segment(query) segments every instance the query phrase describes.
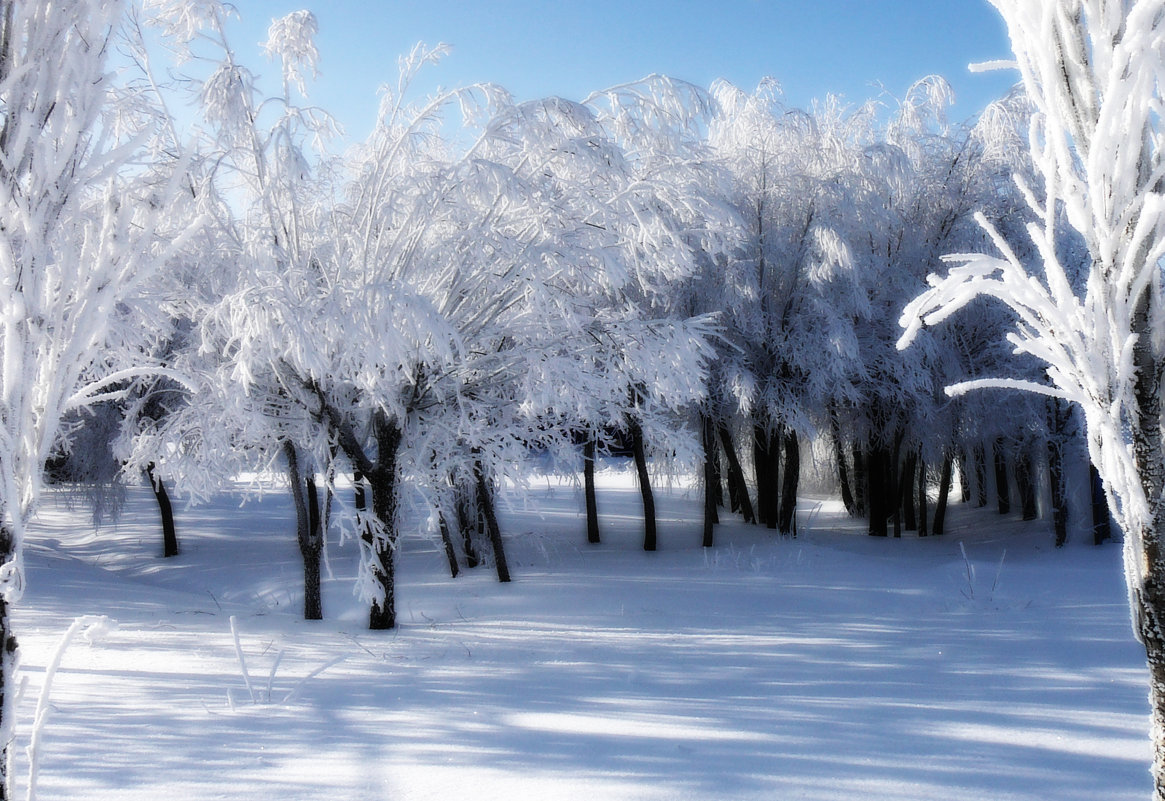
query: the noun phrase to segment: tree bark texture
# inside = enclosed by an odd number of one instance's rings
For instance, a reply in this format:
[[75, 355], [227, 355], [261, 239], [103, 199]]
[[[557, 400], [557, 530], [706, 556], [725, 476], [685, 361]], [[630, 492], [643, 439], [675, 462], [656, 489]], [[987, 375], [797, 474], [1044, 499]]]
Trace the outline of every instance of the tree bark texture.
[[1145, 290], [1137, 303], [1133, 328], [1137, 336], [1134, 348], [1137, 377], [1134, 389], [1137, 419], [1133, 431], [1133, 450], [1141, 485], [1148, 507], [1140, 532], [1141, 553], [1132, 556], [1140, 560], [1141, 586], [1131, 588], [1141, 641], [1144, 645], [1150, 676], [1150, 700], [1152, 717], [1151, 738], [1153, 750], [1152, 772], [1157, 800], [1165, 799], [1165, 544], [1161, 541], [1165, 532], [1165, 444], [1162, 439], [1161, 394], [1165, 360], [1154, 353], [1150, 307], [1151, 291]]
[[889, 466], [890, 456], [886, 447], [871, 445], [866, 455], [865, 470], [867, 479], [865, 491], [869, 525], [868, 532], [870, 536], [886, 537], [889, 517], [888, 503], [889, 487]]
[[1017, 454], [1015, 460], [1015, 472], [1017, 488], [1019, 493], [1022, 519], [1028, 521], [1036, 519], [1038, 515], [1037, 479], [1035, 475], [1031, 459], [1026, 449], [1021, 449]]
[[903, 528], [907, 531], [916, 531], [918, 527], [915, 502], [915, 495], [914, 491], [916, 483], [915, 478], [917, 470], [918, 458], [916, 452], [911, 452], [906, 458], [900, 474], [901, 495], [901, 506], [903, 518]]
[[597, 544], [601, 542], [597, 508], [597, 496], [595, 483], [596, 437], [593, 432], [588, 432], [583, 445], [584, 493], [586, 511], [587, 543]]
[[499, 581], [504, 583], [512, 581], [510, 575], [499, 524], [496, 516], [491, 489], [487, 481], [484, 466], [481, 461], [476, 461], [474, 465], [474, 473], [478, 507], [484, 517], [495, 559], [495, 567], [497, 575]]
[[1111, 538], [1111, 515], [1101, 477], [1095, 467], [1090, 465], [1090, 480], [1093, 541], [1095, 545], [1099, 545]]
[[395, 627], [395, 551], [399, 533], [396, 527], [396, 497], [397, 463], [402, 435], [401, 429], [381, 412], [374, 416], [374, 432], [377, 448], [377, 457], [370, 470], [366, 471], [371, 496], [373, 515], [382, 527], [383, 536], [377, 537], [367, 529], [363, 535], [374, 559], [372, 575], [384, 598], [371, 601], [369, 615], [369, 628], [373, 630], [387, 630]]
[[858, 517], [864, 517], [868, 512], [868, 472], [866, 455], [860, 447], [855, 443], [852, 448], [853, 458], [853, 487], [855, 512]]
[[993, 442], [993, 459], [998, 511], [999, 515], [1008, 515], [1011, 510], [1010, 491], [1007, 467], [1007, 462], [1003, 439], [999, 437]]
[[442, 542], [450, 572], [452, 578], [457, 578], [459, 574], [460, 569], [446, 513], [443, 509], [438, 512], [438, 523]]
[[177, 537], [172, 505], [166, 488], [161, 478], [156, 475], [153, 462], [147, 464], [145, 472], [152, 491], [158, 504], [163, 537], [163, 558], [179, 556], [179, 545]]
[[1064, 471], [1064, 446], [1068, 439], [1072, 408], [1059, 399], [1049, 399], [1047, 403], [1047, 414], [1049, 433], [1047, 444], [1047, 459], [1055, 541], [1056, 547], [1061, 547], [1067, 542], [1068, 510], [1066, 492], [1066, 479]]
[[758, 520], [770, 529], [776, 529], [779, 509], [780, 436], [778, 431], [771, 430], [767, 424], [757, 422], [754, 426], [753, 447], [757, 499], [756, 508]]
[[969, 503], [971, 496], [971, 475], [969, 471], [969, 462], [965, 447], [960, 446], [958, 450], [958, 460], [960, 480], [960, 498], [963, 503]]
[[918, 535], [921, 537], [928, 535], [928, 519], [927, 477], [926, 462], [919, 456], [917, 464], [918, 487], [917, 502], [918, 511], [917, 516], [917, 525]]
[[976, 490], [976, 506], [980, 508], [986, 507], [988, 501], [986, 459], [985, 446], [981, 443], [976, 443], [972, 452], [972, 457], [974, 469]]
[[713, 461], [719, 459], [716, 447], [716, 434], [713, 420], [709, 414], [701, 414], [701, 435], [704, 454], [704, 500], [702, 542], [702, 547], [712, 547], [714, 543], [714, 525], [718, 523], [716, 487], [719, 483], [719, 471], [714, 468]]
[[755, 524], [756, 520], [748, 488], [731, 433], [727, 425], [719, 425], [719, 435], [722, 449], [726, 458], [728, 469], [728, 481], [731, 510], [740, 513], [746, 523]]
[[783, 441], [783, 472], [781, 490], [781, 499], [778, 523], [778, 529], [782, 535], [795, 534], [795, 516], [800, 473], [800, 460], [799, 441], [797, 433], [790, 428], [785, 427]]
[[643, 550], [648, 551], [655, 551], [657, 547], [657, 535], [655, 503], [646, 458], [644, 441], [642, 429], [638, 422], [633, 417], [629, 424], [629, 433], [642, 501], [644, 520], [644, 533]]
[[472, 569], [480, 565], [480, 559], [475, 542], [475, 535], [481, 533], [483, 526], [476, 497], [476, 489], [456, 481], [456, 510], [459, 530], [462, 538], [467, 568]]
[[296, 516], [296, 537], [304, 568], [304, 600], [303, 615], [305, 620], [319, 620], [323, 618], [320, 568], [321, 564], [322, 544], [321, 517], [318, 504], [318, 494], [314, 479], [302, 476], [299, 453], [292, 442], [286, 439], [282, 445], [287, 464], [289, 484]]
[[939, 490], [931, 532], [935, 536], [943, 536], [945, 529], [945, 517], [951, 485], [952, 469], [952, 458], [949, 452], [944, 454], [943, 462], [940, 473]]
[[[18, 642], [13, 632], [8, 602], [0, 595], [0, 732], [3, 736], [0, 740], [0, 801], [7, 801], [9, 797], [9, 785], [11, 778], [8, 773], [10, 749], [13, 745], [12, 739], [15, 728], [15, 682], [18, 659]], [[0, 527], [0, 564], [7, 564], [15, 558], [15, 551], [12, 533], [5, 527]]]

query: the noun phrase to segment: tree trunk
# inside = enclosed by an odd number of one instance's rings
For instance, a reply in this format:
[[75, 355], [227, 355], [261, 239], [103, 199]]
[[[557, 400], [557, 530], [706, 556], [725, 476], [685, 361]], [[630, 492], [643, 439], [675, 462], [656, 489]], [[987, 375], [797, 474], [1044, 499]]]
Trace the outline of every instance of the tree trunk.
[[918, 527], [915, 503], [915, 488], [916, 484], [915, 477], [917, 469], [918, 458], [916, 453], [912, 452], [906, 457], [900, 474], [901, 492], [901, 507], [903, 515], [903, 528], [907, 531], [916, 531]]
[[716, 449], [716, 435], [713, 421], [709, 414], [701, 414], [701, 426], [702, 442], [704, 453], [704, 498], [702, 547], [712, 547], [714, 543], [714, 525], [718, 523], [716, 489], [719, 482], [718, 470], [714, 468], [713, 460], [718, 460], [718, 455]]
[[830, 432], [833, 443], [843, 505], [850, 517], [854, 517], [857, 513], [857, 508], [850, 485], [848, 467], [838, 419], [836, 411], [831, 405], [829, 414], [830, 422]]
[[588, 432], [583, 447], [584, 483], [584, 492], [586, 512], [587, 539], [588, 543], [596, 544], [600, 543], [600, 534], [597, 507], [597, 499], [595, 483], [596, 435], [592, 432]]
[[487, 482], [484, 467], [481, 461], [475, 461], [474, 472], [478, 506], [484, 518], [488, 532], [495, 559], [495, 567], [498, 579], [502, 584], [511, 581], [503, 542], [493, 503], [492, 492]]
[[370, 605], [369, 628], [373, 630], [384, 630], [395, 628], [395, 551], [399, 533], [396, 527], [396, 484], [397, 462], [402, 435], [401, 429], [381, 412], [374, 416], [374, 434], [377, 445], [377, 458], [372, 470], [366, 475], [371, 491], [373, 515], [382, 529], [381, 536], [375, 536], [373, 532], [366, 530], [363, 537], [373, 559], [371, 567], [372, 577], [379, 589], [382, 599], [373, 599]]
[[849, 487], [849, 467], [846, 463], [846, 448], [841, 443], [841, 434], [837, 431], [833, 431], [833, 454], [838, 466], [838, 482], [841, 486], [841, 504], [845, 506], [847, 515], [851, 517], [857, 516], [857, 505], [854, 499], [854, 492]]
[[1067, 437], [1068, 425], [1071, 415], [1071, 407], [1067, 407], [1061, 400], [1052, 398], [1047, 402], [1047, 414], [1050, 434], [1047, 444], [1047, 451], [1049, 478], [1055, 540], [1055, 547], [1062, 547], [1067, 541], [1068, 510], [1063, 459], [1063, 447]]
[[443, 546], [450, 572], [452, 578], [457, 578], [459, 574], [460, 570], [454, 545], [445, 511], [442, 509], [438, 511], [438, 523]]
[[354, 507], [357, 512], [363, 512], [367, 510], [366, 489], [366, 485], [362, 472], [358, 469], [353, 469], [353, 501]]
[[894, 538], [901, 538], [902, 528], [903, 485], [910, 482], [903, 482], [901, 475], [900, 454], [902, 435], [895, 435], [894, 446], [889, 458], [889, 496], [893, 521]]
[[318, 502], [318, 493], [313, 477], [305, 479], [301, 471], [299, 454], [294, 444], [288, 440], [284, 440], [283, 449], [287, 464], [289, 485], [296, 516], [296, 537], [304, 568], [304, 601], [303, 614], [305, 620], [323, 620], [320, 564], [322, 551], [321, 519]]
[[657, 547], [657, 536], [655, 503], [646, 459], [643, 432], [638, 422], [633, 417], [629, 424], [629, 431], [644, 511], [644, 537], [643, 550], [648, 551], [655, 551]]
[[866, 456], [861, 448], [855, 443], [852, 449], [853, 457], [853, 485], [855, 510], [858, 517], [866, 516], [868, 509], [868, 470]]
[[866, 487], [866, 502], [868, 510], [869, 527], [868, 532], [870, 536], [886, 537], [889, 514], [886, 509], [889, 457], [885, 446], [870, 445], [865, 466], [867, 478]]
[[[1133, 449], [1142, 491], [1148, 505], [1139, 532], [1141, 554], [1125, 554], [1139, 560], [1142, 572], [1141, 587], [1130, 587], [1141, 640], [1145, 647], [1150, 676], [1150, 696], [1152, 715], [1151, 735], [1154, 757], [1152, 765], [1156, 798], [1165, 800], [1165, 549], [1161, 538], [1165, 532], [1165, 444], [1162, 439], [1161, 383], [1165, 362], [1154, 354], [1155, 333], [1152, 329], [1151, 299], [1153, 290], [1143, 290], [1135, 309], [1133, 330], [1136, 335], [1133, 352], [1138, 374], [1134, 390], [1137, 414], [1132, 433]], [[1133, 582], [1134, 573], [1126, 564], [1126, 576]]]
[[749, 492], [731, 434], [727, 426], [722, 425], [718, 429], [722, 448], [728, 464], [728, 476], [729, 494], [732, 511], [741, 513], [745, 523], [755, 524], [756, 520]]
[[714, 523], [719, 524], [718, 510], [725, 505], [724, 500], [724, 473], [718, 444], [715, 424], [710, 417], [707, 423], [708, 430], [706, 435], [709, 439], [705, 451], [710, 454], [711, 476], [710, 476], [713, 493], [713, 499]]
[[[9, 773], [10, 759], [10, 751], [15, 724], [15, 677], [18, 660], [18, 644], [12, 630], [8, 603], [0, 596], [0, 643], [4, 643], [0, 651], [0, 735], [4, 739], [0, 744], [0, 801], [7, 801], [10, 797], [8, 793], [11, 777]], [[5, 531], [0, 536], [5, 542], [3, 564], [7, 565], [13, 557], [11, 550], [11, 536]]]
[[770, 431], [766, 424], [754, 424], [754, 468], [756, 483], [757, 500], [756, 509], [759, 521], [771, 529], [776, 529], [779, 509], [779, 450], [780, 436], [778, 431]]
[[1020, 498], [1021, 514], [1024, 521], [1034, 520], [1038, 515], [1037, 485], [1031, 460], [1026, 449], [1022, 449], [1017, 455], [1015, 461], [1015, 473], [1017, 486]]
[[960, 498], [963, 503], [969, 503], [971, 495], [971, 475], [969, 471], [969, 467], [967, 453], [965, 447], [961, 446], [958, 449], [958, 461], [960, 473]]
[[1007, 469], [1007, 464], [1003, 438], [999, 437], [993, 442], [993, 458], [997, 497], [999, 515], [1006, 515], [1010, 513], [1010, 490]]
[[1104, 491], [1102, 479], [1095, 467], [1090, 465], [1090, 476], [1091, 504], [1093, 528], [1093, 541], [1095, 545], [1099, 545], [1111, 538], [1111, 516], [1106, 495]]
[[459, 529], [461, 533], [467, 568], [472, 569], [480, 565], [480, 560], [474, 541], [474, 534], [481, 532], [481, 517], [476, 500], [476, 491], [459, 482], [455, 482], [456, 502], [456, 509]]
[[952, 466], [952, 458], [949, 452], [944, 454], [943, 462], [940, 475], [939, 491], [933, 523], [932, 532], [934, 536], [940, 536], [944, 534], [945, 528], [945, 519], [951, 482]]
[[150, 462], [145, 469], [147, 478], [159, 508], [163, 537], [163, 557], [173, 557], [179, 555], [179, 548], [172, 506], [168, 493], [162, 480], [155, 472], [154, 463]]
[[784, 464], [781, 491], [781, 500], [778, 527], [781, 534], [796, 534], [795, 525], [795, 517], [800, 471], [799, 441], [797, 433], [790, 428], [784, 428], [784, 454], [783, 458]]
[[986, 507], [988, 500], [987, 485], [986, 455], [984, 446], [980, 441], [974, 446], [972, 455], [974, 466], [976, 489], [976, 506], [980, 508]]
[[918, 536], [923, 537], [928, 535], [927, 486], [927, 479], [926, 462], [919, 456], [917, 465], [918, 485], [917, 503], [918, 511], [917, 524], [918, 522]]

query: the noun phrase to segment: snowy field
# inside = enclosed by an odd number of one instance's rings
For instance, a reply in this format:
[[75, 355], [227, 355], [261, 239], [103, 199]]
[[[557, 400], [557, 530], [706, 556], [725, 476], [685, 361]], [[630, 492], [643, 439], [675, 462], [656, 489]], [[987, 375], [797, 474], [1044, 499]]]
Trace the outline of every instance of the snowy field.
[[[501, 586], [487, 567], [451, 580], [435, 546], [407, 540], [398, 565], [398, 631], [378, 634], [364, 630], [366, 608], [352, 596], [354, 550], [330, 542], [324, 623], [300, 621], [300, 571], [289, 500], [279, 491], [240, 507], [240, 493], [225, 494], [213, 505], [177, 512], [184, 555], [163, 561], [151, 498], [135, 490], [119, 525], [94, 532], [85, 514], [49, 494], [28, 545], [29, 590], [15, 616], [27, 685], [19, 706], [18, 795], [22, 798], [34, 708], [55, 645], [75, 615], [108, 614], [119, 626], [91, 644], [78, 639], [63, 656], [41, 741], [40, 798], [65, 799], [477, 800], [841, 799], [1095, 801], [1145, 798], [1150, 793], [1146, 673], [1142, 648], [1131, 637], [1117, 546], [1052, 548], [1050, 528], [956, 505], [943, 539], [871, 540], [830, 506], [802, 502], [801, 537], [785, 541], [734, 522], [718, 527], [715, 549], [699, 548], [699, 500], [679, 489], [660, 493], [660, 552], [639, 551], [638, 497], [628, 473], [610, 470], [599, 476], [604, 544], [586, 546], [580, 493], [568, 483], [542, 481], [522, 497], [512, 493], [503, 520], [515, 582]], [[232, 615], [253, 684], [248, 691], [233, 644]]]

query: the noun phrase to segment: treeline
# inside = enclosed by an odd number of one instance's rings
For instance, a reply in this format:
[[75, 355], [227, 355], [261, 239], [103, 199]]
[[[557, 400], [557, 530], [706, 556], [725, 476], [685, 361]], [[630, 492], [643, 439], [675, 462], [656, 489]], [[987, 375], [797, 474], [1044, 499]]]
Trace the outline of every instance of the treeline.
[[[152, 203], [154, 187], [177, 185], [155, 227], [158, 242], [181, 241], [156, 282], [131, 296], [114, 316], [119, 332], [90, 370], [103, 392], [86, 399], [117, 420], [111, 446], [124, 473], [146, 473], [165, 514], [169, 489], [205, 496], [239, 470], [276, 468], [288, 475], [305, 572], [305, 616], [320, 617], [319, 568], [324, 529], [332, 518], [362, 544], [361, 584], [374, 629], [394, 626], [394, 565], [403, 485], [420, 497], [454, 574], [488, 541], [501, 580], [509, 578], [491, 490], [502, 477], [520, 474], [530, 448], [549, 450], [585, 476], [589, 540], [600, 539], [593, 485], [594, 459], [616, 435], [635, 460], [644, 502], [646, 550], [657, 547], [649, 458], [704, 471], [706, 545], [721, 506], [784, 534], [794, 532], [802, 463], [812, 443], [828, 443], [842, 500], [878, 537], [907, 530], [940, 534], [955, 475], [982, 494], [990, 466], [1003, 511], [1012, 475], [1024, 517], [1034, 516], [1040, 482], [1049, 480], [1059, 543], [1067, 532], [1063, 448], [1080, 435], [1065, 409], [1005, 393], [949, 398], [943, 388], [962, 379], [994, 375], [1039, 378], [1035, 363], [998, 345], [1011, 318], [986, 302], [972, 304], [900, 352], [898, 318], [947, 253], [990, 248], [977, 213], [1006, 233], [1020, 230], [1023, 204], [1011, 176], [1031, 172], [1021, 145], [1029, 113], [1022, 96], [1003, 98], [971, 124], [948, 124], [949, 87], [937, 76], [918, 82], [902, 98], [851, 106], [831, 97], [807, 109], [787, 107], [774, 81], [747, 92], [722, 82], [706, 89], [657, 75], [576, 101], [553, 97], [518, 103], [499, 87], [483, 84], [423, 98], [412, 89], [419, 73], [444, 52], [419, 46], [405, 58], [369, 139], [337, 155], [329, 116], [305, 101], [316, 60], [314, 16], [300, 11], [272, 23], [265, 49], [282, 69], [281, 93], [265, 97], [229, 42], [223, 14], [186, 14], [162, 3], [131, 18], [123, 38], [132, 76], [105, 101], [147, 143], [142, 162], [119, 173], [128, 202]], [[179, 86], [198, 85], [200, 124], [181, 131], [170, 114], [177, 88], [154, 69], [148, 56], [161, 44], [213, 65], [204, 76], [180, 75]], [[335, 492], [337, 475], [353, 478], [356, 495]], [[166, 553], [177, 550], [171, 525]]]

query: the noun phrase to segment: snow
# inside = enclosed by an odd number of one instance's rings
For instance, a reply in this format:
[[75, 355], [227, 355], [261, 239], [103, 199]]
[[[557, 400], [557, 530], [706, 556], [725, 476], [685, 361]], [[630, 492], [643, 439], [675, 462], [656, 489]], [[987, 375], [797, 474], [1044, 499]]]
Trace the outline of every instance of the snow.
[[[241, 505], [244, 483], [202, 507], [177, 511], [183, 555], [163, 561], [152, 499], [144, 488], [131, 493], [119, 525], [95, 531], [62, 492], [50, 491], [26, 542], [28, 591], [14, 615], [27, 685], [18, 705], [16, 783], [20, 797], [37, 694], [61, 636], [78, 615], [107, 615], [118, 624], [91, 645], [77, 638], [64, 654], [52, 687], [50, 716], [40, 738], [39, 793], [51, 799], [394, 799], [841, 799], [1140, 799], [1150, 791], [1145, 655], [1130, 633], [1118, 546], [1053, 548], [1050, 522], [1025, 522], [954, 504], [944, 538], [870, 539], [829, 500], [803, 500], [796, 540], [724, 519], [714, 549], [700, 549], [700, 493], [682, 486], [659, 490], [660, 552], [644, 554], [633, 471], [617, 459], [598, 474], [603, 545], [586, 545], [581, 491], [569, 480], [535, 474], [527, 490], [506, 489], [503, 520], [515, 582], [501, 586], [487, 567], [450, 579], [437, 544], [404, 536], [398, 566], [398, 630], [369, 633], [366, 606], [354, 596], [355, 545], [328, 543], [332, 576], [324, 579], [324, 622], [300, 621], [301, 577], [291, 504], [283, 487]], [[246, 688], [232, 636], [233, 616], [257, 703]]]

